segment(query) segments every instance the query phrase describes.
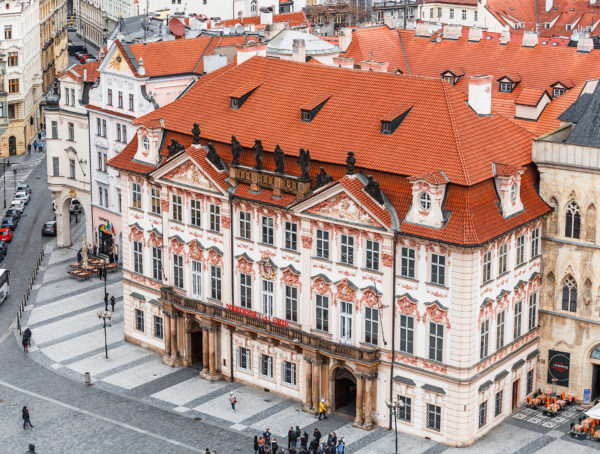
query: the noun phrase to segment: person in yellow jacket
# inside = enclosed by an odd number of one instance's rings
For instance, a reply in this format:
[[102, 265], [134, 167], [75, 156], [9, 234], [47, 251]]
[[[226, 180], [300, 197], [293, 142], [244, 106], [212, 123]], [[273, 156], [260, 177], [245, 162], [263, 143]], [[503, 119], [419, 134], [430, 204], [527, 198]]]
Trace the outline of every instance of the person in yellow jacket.
[[325, 420], [326, 418], [327, 420], [327, 414], [326, 416], [327, 409], [325, 406], [324, 398], [323, 400], [322, 398], [319, 404], [319, 419], [320, 421], [323, 416]]

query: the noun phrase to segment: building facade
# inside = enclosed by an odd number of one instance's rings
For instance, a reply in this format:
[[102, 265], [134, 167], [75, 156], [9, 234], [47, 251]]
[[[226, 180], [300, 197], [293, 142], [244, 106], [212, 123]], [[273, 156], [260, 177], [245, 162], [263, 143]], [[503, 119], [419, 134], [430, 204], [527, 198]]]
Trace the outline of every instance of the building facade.
[[99, 0], [74, 0], [73, 5], [74, 11], [77, 17], [76, 21], [77, 33], [84, 41], [87, 45], [88, 43], [97, 48], [102, 48], [104, 44], [104, 36], [110, 32], [106, 30], [103, 24], [102, 2]]
[[443, 24], [459, 25], [473, 27], [478, 25], [478, 0], [427, 0], [419, 4], [419, 16], [421, 20]]
[[4, 91], [8, 93], [6, 100], [6, 105], [8, 120], [8, 126], [0, 129], [0, 155], [5, 156], [24, 153], [32, 138], [36, 136], [39, 130], [41, 114], [40, 109], [40, 102], [43, 94], [42, 89], [42, 80], [39, 3], [35, 1], [22, 2], [8, 1], [0, 12], [0, 33], [2, 33], [0, 41], [0, 52], [5, 53], [6, 70]]
[[52, 83], [56, 75], [66, 69], [68, 65], [68, 56], [67, 47], [68, 43], [67, 22], [67, 4], [66, 0], [44, 0], [39, 3], [40, 21], [41, 63], [42, 63], [43, 79], [42, 88], [45, 93]]
[[600, 296], [595, 271], [599, 263], [597, 226], [598, 222], [596, 190], [599, 180], [598, 155], [600, 151], [600, 141], [594, 136], [598, 126], [596, 116], [600, 100], [600, 91], [596, 80], [588, 83], [577, 100], [559, 117], [563, 124], [560, 128], [534, 141], [533, 156], [540, 172], [540, 194], [550, 203], [554, 211], [545, 224], [543, 236], [544, 257], [543, 261], [544, 277], [542, 306], [540, 312], [542, 339], [540, 346], [540, 366], [538, 370], [538, 380], [542, 389], [556, 386], [559, 392], [569, 392], [584, 400], [595, 399], [600, 396]]
[[[122, 225], [130, 230], [123, 235], [125, 339], [161, 354], [165, 363], [173, 365], [202, 364], [201, 375], [211, 380], [226, 377], [301, 400], [306, 411], [315, 412], [321, 398], [334, 410], [351, 412], [360, 428], [391, 423], [386, 400], [393, 396], [406, 402], [398, 429], [456, 446], [468, 445], [501, 421], [534, 390], [538, 340], [537, 306], [540, 277], [540, 222], [549, 209], [534, 191], [536, 176], [530, 157], [530, 135], [501, 117], [479, 118], [458, 91], [443, 82], [255, 57], [235, 67], [229, 66], [202, 78], [176, 101], [137, 120], [138, 130], [132, 141], [108, 164], [120, 171], [123, 197]], [[432, 111], [442, 112], [450, 108], [470, 126], [454, 134], [470, 134], [479, 128], [503, 143], [489, 142], [487, 153], [471, 154], [463, 171], [436, 157], [429, 165], [430, 137], [423, 130], [451, 133], [447, 126], [429, 124]], [[411, 142], [410, 154], [421, 148], [424, 166], [371, 151]], [[468, 101], [479, 110], [476, 93], [486, 93], [486, 78]], [[358, 116], [362, 118], [342, 134], [337, 126]], [[293, 85], [298, 102], [282, 102], [288, 90]], [[274, 125], [257, 127], [256, 118], [270, 117]], [[347, 108], [351, 105], [365, 106], [364, 112]], [[397, 108], [410, 99], [411, 107]], [[497, 127], [508, 128], [496, 137]]]
[[84, 210], [86, 226], [85, 232], [87, 240], [92, 243], [92, 217], [91, 204], [88, 114], [84, 105], [88, 104], [89, 91], [99, 76], [97, 62], [91, 62], [83, 65], [77, 65], [60, 74], [47, 94], [43, 103], [45, 123], [47, 127], [46, 139], [48, 188], [52, 193], [55, 200], [55, 209], [57, 225], [57, 245], [61, 247], [71, 246], [71, 224], [70, 205], [72, 200], [78, 200]]

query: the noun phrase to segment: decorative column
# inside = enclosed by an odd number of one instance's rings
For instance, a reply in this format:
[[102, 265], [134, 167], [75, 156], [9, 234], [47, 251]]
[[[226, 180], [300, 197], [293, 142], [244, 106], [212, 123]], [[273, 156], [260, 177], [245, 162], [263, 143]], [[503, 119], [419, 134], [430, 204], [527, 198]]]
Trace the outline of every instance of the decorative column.
[[174, 366], [178, 356], [177, 337], [177, 318], [175, 314], [171, 314], [169, 321], [170, 323], [171, 347], [171, 355], [170, 364]]
[[216, 356], [216, 328], [211, 328], [209, 335], [209, 373], [211, 376], [215, 374], [216, 370], [215, 368]]
[[208, 368], [209, 360], [209, 334], [206, 328], [203, 328], [202, 333], [202, 354], [203, 370], [206, 370]]
[[320, 374], [319, 376], [320, 361], [316, 360], [312, 360], [312, 371], [313, 369], [312, 378], [312, 382], [313, 388], [312, 394], [313, 409], [318, 412], [319, 408], [319, 392]]
[[365, 408], [364, 429], [371, 429], [373, 426], [372, 416], [373, 410], [373, 389], [377, 383], [377, 373], [372, 375], [365, 375], [366, 382], [365, 383]]
[[192, 349], [191, 340], [191, 327], [193, 322], [193, 318], [191, 314], [186, 314], [184, 321], [184, 341], [183, 364], [184, 367], [189, 367], [191, 364], [191, 347]]
[[357, 373], [356, 376], [357, 381], [356, 400], [356, 413], [354, 426], [362, 426], [363, 420], [363, 398], [364, 378], [364, 374]]
[[314, 410], [313, 406], [312, 391], [313, 384], [312, 381], [312, 360], [308, 358], [305, 358], [306, 362], [306, 375], [305, 373], [306, 379], [305, 383], [306, 393], [305, 404], [303, 410], [306, 412], [313, 412]]
[[165, 349], [163, 357], [163, 361], [167, 361], [169, 357], [171, 352], [171, 333], [170, 318], [170, 314], [166, 312], [163, 312], [164, 316], [165, 324]]

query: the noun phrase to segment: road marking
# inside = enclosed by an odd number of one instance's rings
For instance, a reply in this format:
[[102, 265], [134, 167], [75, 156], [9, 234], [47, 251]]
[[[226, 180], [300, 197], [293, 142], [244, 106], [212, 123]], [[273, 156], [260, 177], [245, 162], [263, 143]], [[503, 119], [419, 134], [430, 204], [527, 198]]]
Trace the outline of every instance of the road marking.
[[3, 381], [0, 381], [0, 385], [18, 392], [24, 393], [36, 398], [41, 399], [70, 410], [101, 420], [105, 422], [137, 432], [182, 448], [202, 454], [206, 451], [197, 448], [155, 433], [151, 432], [145, 430], [117, 420], [96, 414], [78, 407], [70, 405], [42, 395], [13, 385]]

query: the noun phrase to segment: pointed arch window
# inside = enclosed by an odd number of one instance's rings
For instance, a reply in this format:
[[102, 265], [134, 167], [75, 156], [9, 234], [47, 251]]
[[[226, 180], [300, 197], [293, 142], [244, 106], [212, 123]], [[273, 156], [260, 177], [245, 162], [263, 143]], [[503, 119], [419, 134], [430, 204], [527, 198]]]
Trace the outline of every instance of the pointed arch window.
[[578, 206], [575, 201], [571, 201], [567, 207], [566, 214], [565, 235], [566, 237], [578, 239], [580, 236], [580, 211]]
[[562, 310], [576, 312], [577, 300], [577, 284], [572, 276], [567, 276], [563, 284], [562, 291]]

